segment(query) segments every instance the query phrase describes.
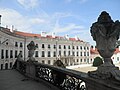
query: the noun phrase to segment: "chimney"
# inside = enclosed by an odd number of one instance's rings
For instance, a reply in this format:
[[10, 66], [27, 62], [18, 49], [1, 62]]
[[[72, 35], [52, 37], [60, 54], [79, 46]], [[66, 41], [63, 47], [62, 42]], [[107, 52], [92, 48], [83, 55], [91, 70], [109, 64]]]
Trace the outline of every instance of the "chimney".
[[41, 35], [42, 37], [46, 37], [47, 33], [46, 35], [46, 32], [42, 32], [41, 30]]
[[13, 32], [14, 26], [15, 25], [12, 25], [10, 31]]
[[6, 25], [6, 28], [8, 28], [8, 25]]
[[53, 31], [52, 36], [54, 39], [55, 37], [55, 33]]
[[69, 40], [69, 35], [67, 34], [66, 33], [65, 38]]

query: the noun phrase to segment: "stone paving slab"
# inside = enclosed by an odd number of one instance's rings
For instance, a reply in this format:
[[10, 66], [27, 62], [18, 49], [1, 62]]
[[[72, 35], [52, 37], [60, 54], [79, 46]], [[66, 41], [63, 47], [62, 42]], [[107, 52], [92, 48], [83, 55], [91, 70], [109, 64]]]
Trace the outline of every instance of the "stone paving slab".
[[48, 85], [43, 83], [37, 82], [33, 80], [29, 79], [25, 77], [17, 71], [15, 70], [0, 70], [0, 90], [60, 90], [55, 88], [56, 89], [54, 89]]

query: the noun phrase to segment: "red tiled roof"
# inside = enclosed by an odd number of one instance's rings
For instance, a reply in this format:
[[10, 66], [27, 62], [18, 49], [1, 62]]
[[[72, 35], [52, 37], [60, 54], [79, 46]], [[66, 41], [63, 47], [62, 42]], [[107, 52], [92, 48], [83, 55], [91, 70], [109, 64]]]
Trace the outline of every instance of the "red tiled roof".
[[45, 36], [48, 38], [54, 38], [50, 35]]
[[42, 35], [38, 34], [26, 33], [26, 32], [14, 31], [15, 34], [28, 37], [42, 37], [40, 36]]
[[[43, 37], [40, 35], [42, 34], [36, 34], [24, 32], [18, 31], [13, 31], [14, 34], [26, 37], [36, 37], [41, 38]], [[79, 39], [77, 40], [75, 39], [77, 38], [69, 38], [69, 40], [73, 41], [78, 41], [83, 42], [83, 41]], [[8, 32], [9, 33], [13, 33], [9, 30], [11, 29], [5, 28], [4, 27], [4, 31]], [[45, 38], [53, 38], [54, 39], [54, 37], [51, 37], [53, 36], [51, 35], [47, 35], [47, 36], [42, 38]], [[56, 38], [60, 39], [64, 39], [64, 37], [60, 36], [55, 36], [55, 38]]]
[[[99, 54], [98, 50], [96, 49], [98, 48], [93, 49], [92, 47], [90, 50], [91, 55], [92, 54]], [[115, 52], [113, 53], [116, 54], [120, 52], [119, 48], [116, 48]]]
[[116, 54], [120, 52], [119, 48], [116, 48], [115, 52], [113, 53]]
[[69, 38], [69, 40], [73, 41], [77, 41], [76, 40], [75, 38]]
[[95, 51], [92, 47], [90, 50], [91, 55], [92, 54], [99, 54], [99, 53], [96, 48]]

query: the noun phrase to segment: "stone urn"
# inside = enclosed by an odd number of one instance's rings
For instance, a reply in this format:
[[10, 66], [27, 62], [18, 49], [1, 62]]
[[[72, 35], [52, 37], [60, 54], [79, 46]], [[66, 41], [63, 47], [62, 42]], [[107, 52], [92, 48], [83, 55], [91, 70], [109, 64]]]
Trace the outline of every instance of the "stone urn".
[[119, 38], [120, 30], [120, 22], [118, 20], [114, 22], [111, 18], [109, 14], [105, 11], [103, 11], [100, 15], [97, 20], [98, 21], [92, 24], [90, 32], [91, 32], [91, 36], [92, 36], [94, 41], [96, 41], [96, 46], [98, 51], [102, 58], [103, 58], [104, 62], [101, 66], [98, 67], [96, 71], [88, 72], [88, 73], [91, 77], [106, 79], [115, 78], [116, 80], [120, 80], [120, 72], [117, 66], [116, 68], [115, 65], [113, 63], [111, 58], [114, 53], [114, 52], [116, 49], [116, 43]]

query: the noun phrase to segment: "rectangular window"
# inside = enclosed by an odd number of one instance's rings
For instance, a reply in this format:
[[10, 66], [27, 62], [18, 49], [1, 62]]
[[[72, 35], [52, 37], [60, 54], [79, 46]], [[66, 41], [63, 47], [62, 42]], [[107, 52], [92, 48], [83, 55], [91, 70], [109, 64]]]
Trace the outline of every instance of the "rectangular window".
[[42, 51], [42, 57], [45, 57], [45, 53], [46, 52]]
[[79, 53], [77, 51], [77, 56], [79, 56]]
[[73, 45], [73, 49], [76, 49], [74, 47]]
[[87, 50], [89, 50], [89, 47], [87, 47]]
[[86, 62], [86, 59], [84, 59], [84, 62]]
[[82, 58], [81, 61], [82, 63]]
[[2, 48], [1, 53], [1, 59], [4, 59], [4, 50]]
[[72, 55], [75, 56], [75, 52], [72, 52]]
[[18, 47], [18, 42], [15, 42], [15, 47]]
[[82, 57], [82, 53], [81, 51], [81, 55]]
[[86, 52], [84, 52], [84, 56], [86, 56]]
[[89, 56], [89, 52], [87, 52], [87, 56]]
[[38, 51], [35, 52], [35, 57], [38, 57]]
[[55, 44], [53, 48], [56, 49], [56, 45]]
[[61, 51], [59, 51], [59, 55], [61, 56]]
[[6, 58], [8, 58], [8, 50], [6, 50]]
[[16, 49], [15, 52], [15, 58], [17, 58], [18, 53]]
[[84, 47], [84, 50], [86, 50], [86, 47]]
[[66, 49], [66, 46], [64, 44], [64, 49]]
[[46, 45], [42, 44], [42, 48], [45, 48], [45, 46]]
[[50, 64], [50, 60], [48, 60], [48, 64]]
[[20, 46], [22, 49], [23, 45], [22, 42], [20, 42]]
[[51, 57], [50, 52], [49, 50], [48, 53], [48, 57]]
[[77, 51], [79, 49], [77, 45], [76, 47]]
[[64, 56], [66, 56], [66, 51], [64, 51]]
[[68, 46], [68, 49], [70, 49], [70, 46]]
[[56, 57], [56, 52], [54, 50], [53, 55], [53, 57]]
[[14, 51], [10, 50], [10, 58], [13, 58], [13, 52]]
[[61, 49], [61, 45], [59, 45], [59, 49]]
[[48, 49], [50, 49], [50, 45], [48, 45]]
[[81, 51], [82, 50], [82, 46], [80, 46]]
[[39, 44], [36, 44], [36, 48], [39, 48], [38, 45]]
[[68, 55], [70, 55], [70, 51], [68, 51]]

